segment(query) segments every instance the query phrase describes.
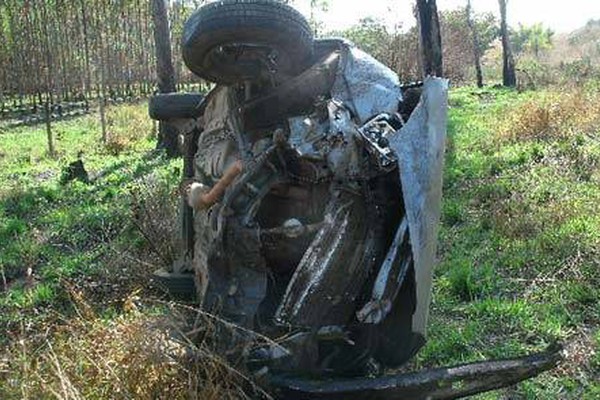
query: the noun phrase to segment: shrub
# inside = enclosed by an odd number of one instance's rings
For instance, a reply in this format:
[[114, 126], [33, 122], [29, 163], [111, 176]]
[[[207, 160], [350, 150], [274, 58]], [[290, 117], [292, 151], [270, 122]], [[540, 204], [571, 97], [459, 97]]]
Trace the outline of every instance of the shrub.
[[594, 134], [600, 127], [600, 94], [591, 91], [576, 90], [566, 93], [553, 93], [528, 100], [508, 110], [501, 126], [496, 135], [500, 141], [516, 141], [525, 139], [542, 140], [566, 138], [575, 134]]

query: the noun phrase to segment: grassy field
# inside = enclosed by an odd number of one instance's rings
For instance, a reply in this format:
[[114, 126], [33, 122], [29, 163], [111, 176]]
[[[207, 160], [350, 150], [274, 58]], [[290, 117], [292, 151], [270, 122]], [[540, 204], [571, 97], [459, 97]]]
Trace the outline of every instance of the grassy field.
[[[170, 263], [175, 255], [170, 237], [176, 232], [177, 186], [181, 162], [167, 160], [153, 151], [152, 127], [142, 105], [109, 109], [110, 143], [102, 145], [95, 115], [55, 124], [59, 154], [56, 158], [46, 156], [44, 127], [19, 129], [0, 134], [0, 311], [0, 398], [122, 399], [185, 398], [214, 399], [242, 397], [235, 381], [241, 378], [208, 349], [199, 344], [174, 344], [166, 338], [171, 330], [180, 328], [186, 305], [175, 303], [149, 284], [149, 274], [155, 268]], [[540, 350], [557, 339], [565, 343], [567, 362], [556, 370], [512, 388], [478, 396], [482, 399], [595, 399], [600, 397], [600, 99], [598, 85], [561, 92], [556, 91], [516, 92], [507, 90], [462, 88], [452, 91], [441, 237], [428, 343], [410, 367], [419, 368], [518, 355]], [[92, 183], [62, 182], [63, 168], [81, 152]], [[149, 216], [159, 216], [152, 225]]]
[[556, 339], [566, 343], [567, 362], [558, 370], [522, 384], [518, 388], [481, 396], [486, 399], [506, 398], [553, 399], [558, 398], [591, 399], [600, 397], [600, 357], [597, 352], [600, 341], [600, 201], [600, 107], [597, 86], [568, 92], [533, 92], [518, 94], [513, 91], [460, 89], [452, 93], [440, 251], [441, 262], [436, 273], [432, 323], [429, 343], [419, 357], [418, 366], [434, 365], [521, 354], [543, 348]]

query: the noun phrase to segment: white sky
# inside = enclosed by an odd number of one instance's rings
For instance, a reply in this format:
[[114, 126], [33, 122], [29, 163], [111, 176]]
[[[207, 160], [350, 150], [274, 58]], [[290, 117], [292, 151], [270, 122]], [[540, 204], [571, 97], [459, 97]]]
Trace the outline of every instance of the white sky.
[[[509, 25], [516, 27], [519, 23], [530, 25], [540, 21], [557, 32], [569, 32], [581, 27], [590, 19], [600, 19], [600, 0], [508, 0], [508, 15]], [[355, 23], [361, 18], [370, 16], [382, 19], [390, 28], [400, 22], [405, 28], [414, 25], [414, 18], [412, 14], [412, 5], [415, 0], [329, 0], [329, 11], [318, 16], [325, 23], [328, 29], [332, 30], [345, 28]], [[498, 0], [471, 0], [475, 12], [492, 12], [499, 16]], [[437, 0], [439, 10], [452, 9], [466, 4], [466, 0]], [[310, 0], [295, 0], [294, 5], [308, 17], [310, 14]]]

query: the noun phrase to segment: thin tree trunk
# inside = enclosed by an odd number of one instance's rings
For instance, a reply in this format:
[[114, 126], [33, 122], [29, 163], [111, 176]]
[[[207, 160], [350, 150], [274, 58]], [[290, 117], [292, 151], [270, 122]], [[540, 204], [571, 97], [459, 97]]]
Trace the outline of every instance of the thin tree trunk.
[[84, 92], [86, 95], [86, 103], [91, 96], [91, 79], [90, 56], [89, 44], [88, 29], [88, 21], [87, 17], [86, 6], [84, 0], [80, 0], [82, 23], [82, 28], [84, 48], [85, 72], [85, 86]]
[[[97, 66], [98, 64], [100, 83], [98, 92], [100, 120], [101, 126], [101, 139], [103, 144], [106, 144], [108, 138], [106, 124], [106, 111], [105, 113], [106, 97], [105, 60], [104, 50], [105, 42], [104, 33], [102, 23], [108, 17], [106, 11], [106, 4], [105, 2], [102, 11], [101, 16], [99, 15], [96, 20], [96, 26], [98, 34], [99, 48], [97, 52], [98, 59]], [[98, 9], [98, 14], [101, 12]]]
[[172, 62], [172, 55], [169, 24], [167, 8], [165, 0], [152, 0], [153, 10], [154, 32], [154, 36], [156, 48], [156, 62], [158, 86], [160, 93], [170, 93], [175, 92], [174, 68]]
[[[167, 7], [165, 0], [152, 0], [152, 13], [154, 25], [154, 36], [156, 51], [156, 67], [159, 93], [171, 93], [176, 91], [174, 75], [174, 68], [172, 62], [172, 56], [170, 34]], [[158, 149], [164, 149], [169, 157], [174, 157], [179, 155], [177, 135], [173, 128], [161, 122], [159, 125], [159, 132], [157, 146]]]
[[472, 17], [472, 13], [471, 0], [467, 0], [467, 6], [466, 10], [467, 16], [467, 20], [470, 31], [471, 30], [473, 41], [474, 61], [476, 73], [477, 85], [479, 88], [483, 88], [483, 77], [481, 63], [481, 53], [479, 35], [477, 28], [474, 21]]
[[501, 32], [503, 52], [503, 85], [507, 87], [516, 87], [516, 80], [515, 65], [508, 31], [507, 18], [507, 11], [506, 9], [508, 0], [499, 0], [501, 19]]
[[45, 106], [45, 116], [49, 155], [53, 157], [55, 155], [54, 140], [51, 125], [51, 108], [53, 104], [53, 79], [54, 75], [53, 60], [50, 45], [50, 40], [48, 28], [49, 20], [47, 6], [45, 3], [41, 8], [42, 12], [42, 16], [40, 22], [45, 38], [46, 77], [46, 82], [47, 94]]
[[423, 73], [425, 77], [431, 75], [440, 77], [443, 76], [443, 65], [441, 35], [436, 0], [417, 0], [417, 12], [419, 25], [420, 35], [421, 52], [423, 63]]
[[49, 102], [51, 98], [47, 97], [44, 107], [45, 115], [45, 123], [47, 136], [48, 148], [48, 153], [52, 158], [55, 154], [55, 150], [54, 141], [51, 124], [51, 111]]

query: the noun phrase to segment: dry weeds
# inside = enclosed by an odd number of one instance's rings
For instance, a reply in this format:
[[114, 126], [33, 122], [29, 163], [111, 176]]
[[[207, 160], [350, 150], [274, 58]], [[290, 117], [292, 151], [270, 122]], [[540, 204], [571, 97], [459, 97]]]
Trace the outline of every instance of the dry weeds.
[[[78, 311], [78, 318], [71, 318], [60, 326], [55, 333], [42, 335], [34, 339], [29, 335], [14, 341], [12, 347], [0, 359], [0, 377], [5, 386], [0, 389], [0, 398], [55, 398], [61, 400], [100, 399], [228, 399], [269, 398], [241, 369], [237, 368], [230, 357], [226, 357], [215, 339], [216, 335], [222, 335], [225, 328], [231, 335], [238, 328], [192, 308], [172, 303], [142, 303], [134, 295], [125, 301], [123, 314], [113, 318], [101, 318], [79, 294], [71, 292], [72, 300]], [[152, 306], [162, 311], [152, 313]]]
[[577, 134], [592, 135], [600, 129], [600, 94], [590, 90], [578, 89], [568, 92], [560, 93], [556, 92], [550, 93], [541, 98], [537, 97], [529, 100], [507, 111], [501, 126], [496, 132], [496, 140], [500, 142], [510, 142], [524, 140], [548, 140], [568, 138]]

